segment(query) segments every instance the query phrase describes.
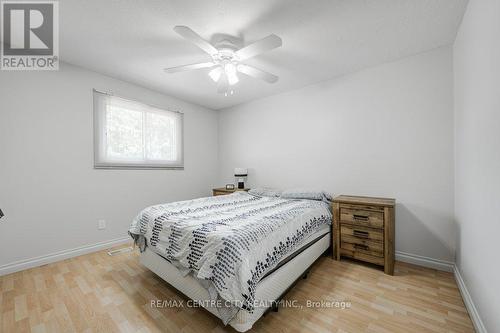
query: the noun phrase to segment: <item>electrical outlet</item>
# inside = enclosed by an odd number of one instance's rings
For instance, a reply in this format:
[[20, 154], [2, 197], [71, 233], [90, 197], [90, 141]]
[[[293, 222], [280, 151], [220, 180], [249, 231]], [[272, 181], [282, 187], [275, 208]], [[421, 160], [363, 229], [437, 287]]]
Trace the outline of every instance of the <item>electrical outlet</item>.
[[106, 220], [98, 220], [98, 229], [101, 230], [105, 229], [106, 227]]

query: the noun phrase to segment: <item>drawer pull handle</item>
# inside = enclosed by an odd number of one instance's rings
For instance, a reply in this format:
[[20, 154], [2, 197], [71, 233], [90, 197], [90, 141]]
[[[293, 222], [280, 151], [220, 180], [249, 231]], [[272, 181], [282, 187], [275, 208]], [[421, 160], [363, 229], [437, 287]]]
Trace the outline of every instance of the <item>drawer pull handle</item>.
[[354, 230], [353, 232], [354, 236], [362, 238], [367, 238], [369, 237], [369, 233], [365, 231]]
[[369, 217], [364, 215], [353, 214], [353, 216], [354, 220], [363, 221], [368, 221]]
[[354, 247], [356, 249], [367, 250], [370, 248], [366, 245], [355, 244]]

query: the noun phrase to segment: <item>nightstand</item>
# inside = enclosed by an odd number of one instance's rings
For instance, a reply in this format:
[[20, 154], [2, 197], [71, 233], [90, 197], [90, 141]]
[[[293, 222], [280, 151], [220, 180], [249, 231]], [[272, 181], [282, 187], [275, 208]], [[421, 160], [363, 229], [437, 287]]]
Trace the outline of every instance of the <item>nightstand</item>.
[[247, 188], [241, 189], [236, 188], [231, 190], [224, 188], [214, 188], [213, 191], [213, 196], [224, 195], [230, 194], [239, 191], [245, 191], [247, 192], [251, 189]]
[[375, 264], [383, 267], [386, 274], [393, 275], [394, 270], [395, 250], [395, 199], [341, 195], [333, 199], [333, 207], [335, 256], [336, 260], [340, 260], [341, 257], [346, 257]]

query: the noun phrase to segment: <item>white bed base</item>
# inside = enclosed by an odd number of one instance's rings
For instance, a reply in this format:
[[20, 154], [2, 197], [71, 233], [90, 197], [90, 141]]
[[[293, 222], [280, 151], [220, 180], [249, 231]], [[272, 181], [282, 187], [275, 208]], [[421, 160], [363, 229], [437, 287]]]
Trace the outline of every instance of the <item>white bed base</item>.
[[[266, 277], [257, 285], [255, 299], [269, 301], [278, 299], [300, 276], [304, 274], [308, 267], [330, 247], [331, 233], [329, 232], [324, 236], [270, 275]], [[163, 258], [147, 248], [140, 256], [140, 262], [168, 283], [193, 301], [206, 301], [210, 299], [208, 292], [196, 279], [189, 275], [183, 276], [178, 269]], [[263, 315], [268, 308], [266, 307], [258, 307], [251, 313], [241, 310], [228, 324], [240, 332], [244, 332], [252, 328], [253, 324]], [[217, 309], [207, 304], [206, 309], [219, 318]]]

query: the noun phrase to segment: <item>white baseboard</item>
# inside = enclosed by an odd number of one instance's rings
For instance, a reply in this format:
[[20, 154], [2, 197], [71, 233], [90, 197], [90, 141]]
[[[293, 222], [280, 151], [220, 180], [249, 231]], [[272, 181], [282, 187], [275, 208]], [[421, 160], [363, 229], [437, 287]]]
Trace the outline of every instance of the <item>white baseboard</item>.
[[0, 266], [0, 276], [35, 267], [55, 262], [89, 253], [105, 249], [132, 241], [132, 240], [129, 236], [83, 246], [46, 255], [24, 260], [18, 261]]
[[474, 326], [476, 333], [488, 333], [480, 317], [476, 307], [467, 288], [459, 270], [455, 264], [453, 270], [456, 281], [468, 312]]
[[[31, 268], [54, 262], [105, 249], [131, 241], [131, 237], [123, 237], [116, 239], [87, 245], [69, 250], [65, 250], [51, 254], [11, 263], [0, 266], [0, 276]], [[430, 268], [451, 272], [454, 272], [454, 263], [408, 253], [396, 251], [396, 260]]]
[[399, 251], [396, 251], [396, 260], [413, 264], [426, 267], [449, 272], [453, 272], [454, 267], [454, 263], [448, 261], [435, 259], [423, 256], [408, 253]]

